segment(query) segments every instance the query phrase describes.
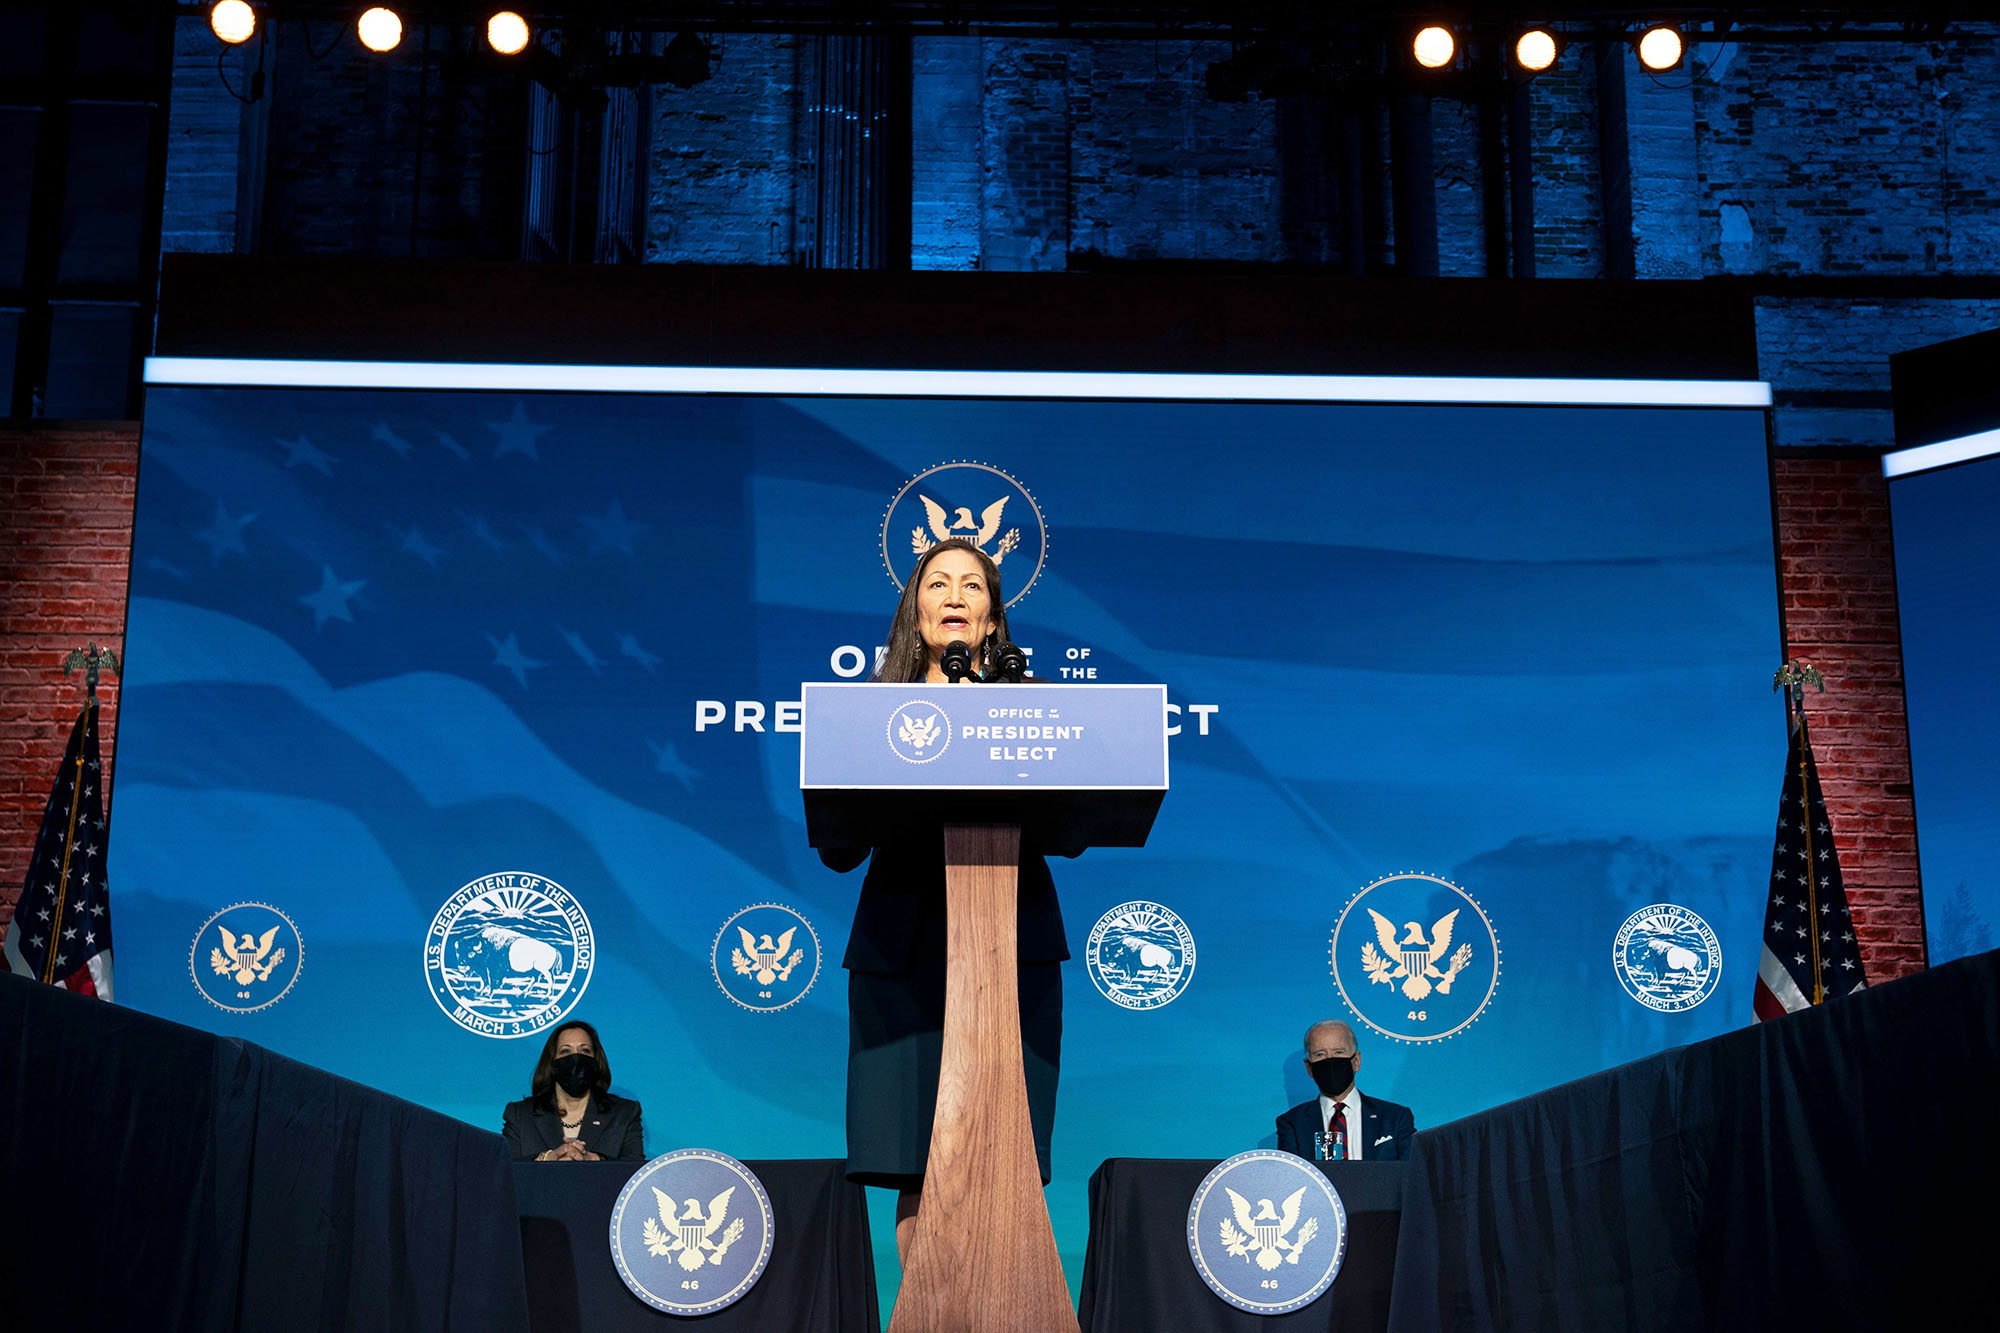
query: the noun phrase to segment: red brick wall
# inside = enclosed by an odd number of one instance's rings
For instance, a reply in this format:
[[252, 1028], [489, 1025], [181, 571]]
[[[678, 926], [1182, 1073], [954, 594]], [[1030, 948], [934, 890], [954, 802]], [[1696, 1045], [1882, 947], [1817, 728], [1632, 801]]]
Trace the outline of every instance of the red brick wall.
[[[46, 801], [83, 695], [83, 672], [64, 678], [60, 664], [70, 650], [94, 642], [112, 647], [122, 659], [138, 450], [138, 428], [123, 424], [23, 428], [0, 424], [0, 926], [10, 921]], [[117, 678], [105, 672], [99, 690], [105, 795], [110, 799], [118, 694]]]
[[[1925, 955], [1887, 491], [1876, 457], [1782, 451], [1774, 467], [1787, 654], [1815, 661], [1826, 674], [1827, 691], [1807, 698], [1818, 760], [1843, 870], [1872, 981], [1921, 969]], [[122, 649], [138, 443], [136, 427], [0, 429], [0, 754], [0, 924], [10, 918], [44, 802], [80, 697], [80, 676], [60, 677], [61, 658], [92, 639]], [[119, 696], [115, 677], [101, 685], [107, 795]]]
[[1806, 693], [1807, 715], [1844, 881], [1871, 984], [1923, 969], [1926, 958], [1888, 492], [1876, 455], [1814, 456], [1803, 451], [1780, 451], [1773, 472], [1781, 567], [1782, 611], [1787, 655], [1817, 664], [1825, 676], [1824, 693]]

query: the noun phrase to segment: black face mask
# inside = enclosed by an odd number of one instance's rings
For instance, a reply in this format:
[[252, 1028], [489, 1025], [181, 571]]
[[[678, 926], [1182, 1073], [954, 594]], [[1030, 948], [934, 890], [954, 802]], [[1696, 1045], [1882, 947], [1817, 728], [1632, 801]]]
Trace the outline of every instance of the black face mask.
[[570, 1054], [553, 1061], [552, 1070], [556, 1083], [572, 1097], [579, 1096], [588, 1090], [596, 1078], [599, 1067], [595, 1057], [585, 1054]]
[[1307, 1066], [1314, 1082], [1322, 1094], [1330, 1098], [1341, 1097], [1354, 1082], [1354, 1057], [1333, 1057], [1316, 1061], [1309, 1061]]

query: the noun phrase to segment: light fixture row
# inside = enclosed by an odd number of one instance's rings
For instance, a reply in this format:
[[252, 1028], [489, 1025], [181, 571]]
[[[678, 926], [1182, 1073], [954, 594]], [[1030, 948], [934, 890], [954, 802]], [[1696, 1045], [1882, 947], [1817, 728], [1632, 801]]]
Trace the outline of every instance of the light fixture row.
[[[224, 43], [235, 45], [248, 41], [257, 31], [258, 17], [256, 9], [246, 0], [219, 0], [210, 8], [210, 26], [216, 37]], [[404, 26], [401, 16], [392, 8], [377, 6], [366, 9], [356, 20], [356, 34], [365, 48], [380, 53], [393, 51], [402, 41]], [[517, 55], [529, 45], [531, 33], [526, 19], [519, 13], [509, 10], [497, 10], [487, 19], [486, 34], [489, 46], [501, 55]]]
[[[1676, 68], [1685, 54], [1685, 40], [1679, 27], [1669, 24], [1652, 24], [1636, 30], [1629, 39], [1639, 60], [1646, 69], [1659, 73]], [[1517, 33], [1511, 52], [1518, 68], [1534, 75], [1553, 67], [1564, 46], [1559, 36], [1547, 28], [1530, 27]], [[1450, 27], [1430, 24], [1418, 30], [1411, 41], [1411, 57], [1424, 69], [1443, 69], [1453, 64], [1458, 56], [1458, 39]]]
[[[1657, 23], [1635, 31], [1631, 42], [1642, 65], [1658, 73], [1675, 68], [1683, 58], [1686, 43], [1678, 26]], [[1547, 28], [1533, 27], [1518, 33], [1513, 45], [1513, 57], [1520, 70], [1538, 74], [1554, 66], [1564, 43]], [[210, 10], [211, 29], [220, 40], [231, 45], [247, 41], [257, 30], [257, 13], [248, 0], [217, 0]], [[377, 52], [392, 51], [402, 42], [403, 22], [395, 10], [380, 6], [367, 9], [356, 21], [357, 34], [364, 47]], [[1421, 28], [1412, 39], [1411, 54], [1417, 64], [1427, 69], [1448, 68], [1457, 58], [1457, 38], [1449, 26], [1431, 25]], [[501, 55], [516, 55], [527, 47], [532, 36], [525, 17], [509, 9], [492, 12], [485, 27], [489, 46]]]

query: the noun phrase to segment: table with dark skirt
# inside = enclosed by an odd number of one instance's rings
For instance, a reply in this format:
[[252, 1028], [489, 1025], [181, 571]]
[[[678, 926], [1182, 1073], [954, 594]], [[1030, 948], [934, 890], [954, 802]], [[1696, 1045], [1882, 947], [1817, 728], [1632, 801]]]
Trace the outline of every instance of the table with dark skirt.
[[1341, 1197], [1348, 1224], [1347, 1254], [1331, 1288], [1310, 1305], [1285, 1315], [1257, 1315], [1227, 1304], [1208, 1287], [1191, 1261], [1186, 1236], [1187, 1213], [1196, 1191], [1216, 1160], [1107, 1159], [1092, 1176], [1089, 1188], [1090, 1225], [1079, 1310], [1084, 1333], [1169, 1329], [1182, 1333], [1216, 1330], [1310, 1329], [1357, 1333], [1387, 1328], [1406, 1162], [1317, 1162]]
[[[847, 1182], [841, 1159], [745, 1161], [769, 1194], [773, 1212], [774, 1245], [768, 1268], [748, 1294], [724, 1310], [689, 1321], [707, 1330], [742, 1330], [746, 1333], [844, 1333], [881, 1327], [863, 1187]], [[609, 1220], [619, 1193], [643, 1163], [517, 1163], [513, 1170], [532, 1333], [618, 1333], [619, 1329], [654, 1333], [683, 1321], [658, 1311], [631, 1293], [616, 1271], [609, 1247]]]

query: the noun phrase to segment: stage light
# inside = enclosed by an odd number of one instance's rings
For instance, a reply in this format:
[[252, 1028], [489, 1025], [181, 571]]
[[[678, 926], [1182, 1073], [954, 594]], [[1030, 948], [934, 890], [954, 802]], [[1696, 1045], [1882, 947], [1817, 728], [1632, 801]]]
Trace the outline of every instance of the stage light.
[[1560, 50], [1559, 43], [1553, 34], [1546, 30], [1537, 28], [1522, 33], [1515, 44], [1514, 52], [1516, 61], [1521, 68], [1531, 72], [1541, 72], [1550, 68], [1555, 62]]
[[210, 8], [210, 26], [216, 37], [225, 43], [234, 45], [243, 43], [255, 34], [256, 26], [256, 13], [245, 0], [220, 0]]
[[1680, 63], [1684, 52], [1683, 38], [1677, 28], [1661, 24], [1645, 31], [1635, 47], [1641, 63], [1648, 69], [1657, 72], [1671, 70]]
[[402, 40], [403, 30], [402, 20], [393, 10], [377, 7], [366, 10], [357, 21], [357, 32], [363, 45], [374, 52], [385, 53], [396, 48]]
[[1420, 30], [1413, 39], [1412, 52], [1417, 62], [1425, 68], [1436, 69], [1451, 63], [1455, 54], [1455, 39], [1448, 29], [1436, 26], [1429, 26]]
[[531, 36], [527, 21], [518, 13], [503, 10], [495, 13], [490, 17], [487, 26], [487, 40], [492, 50], [504, 55], [514, 55], [525, 49]]

